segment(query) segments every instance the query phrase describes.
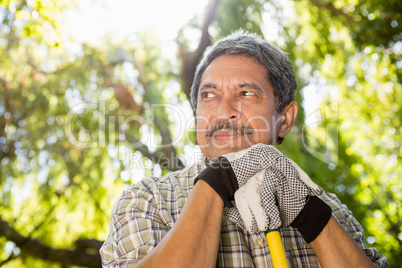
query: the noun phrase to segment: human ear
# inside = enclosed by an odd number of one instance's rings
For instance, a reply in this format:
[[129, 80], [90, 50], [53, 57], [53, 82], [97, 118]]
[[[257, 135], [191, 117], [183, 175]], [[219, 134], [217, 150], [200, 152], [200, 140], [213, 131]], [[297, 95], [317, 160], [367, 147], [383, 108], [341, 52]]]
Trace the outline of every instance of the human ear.
[[283, 118], [279, 128], [278, 137], [284, 138], [286, 136], [293, 126], [297, 115], [298, 109], [298, 105], [295, 101], [291, 101], [283, 110], [282, 115]]

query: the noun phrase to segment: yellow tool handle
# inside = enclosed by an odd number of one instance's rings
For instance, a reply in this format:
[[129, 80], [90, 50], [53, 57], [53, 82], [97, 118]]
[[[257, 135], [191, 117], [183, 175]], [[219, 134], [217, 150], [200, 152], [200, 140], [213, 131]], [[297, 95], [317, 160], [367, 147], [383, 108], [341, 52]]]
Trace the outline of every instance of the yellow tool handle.
[[279, 228], [271, 230], [268, 230], [265, 232], [269, 247], [274, 268], [289, 268], [289, 267], [285, 253], [285, 252], [281, 237], [280, 230]]

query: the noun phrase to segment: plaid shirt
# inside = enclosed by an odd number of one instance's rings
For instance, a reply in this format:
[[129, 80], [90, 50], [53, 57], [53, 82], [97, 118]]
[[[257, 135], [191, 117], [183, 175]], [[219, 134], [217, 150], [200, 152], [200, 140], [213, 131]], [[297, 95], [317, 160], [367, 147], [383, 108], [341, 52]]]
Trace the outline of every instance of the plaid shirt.
[[[132, 267], [154, 249], [172, 227], [177, 220], [182, 209], [194, 185], [194, 178], [205, 168], [205, 163], [200, 163], [167, 175], [161, 178], [148, 177], [124, 190], [117, 202], [111, 214], [110, 233], [100, 251], [102, 259], [102, 265], [108, 267]], [[250, 234], [237, 227], [234, 223], [230, 222], [223, 216], [218, 252], [217, 267], [272, 267], [272, 259], [264, 232]], [[345, 205], [341, 204], [339, 200], [334, 194], [324, 193], [321, 197], [332, 209], [332, 213], [338, 221], [378, 267], [388, 267], [387, 259], [374, 248], [367, 248], [362, 228]], [[300, 233], [295, 229], [288, 227], [281, 229], [286, 253], [296, 267], [320, 267], [319, 262], [311, 246], [305, 242]]]

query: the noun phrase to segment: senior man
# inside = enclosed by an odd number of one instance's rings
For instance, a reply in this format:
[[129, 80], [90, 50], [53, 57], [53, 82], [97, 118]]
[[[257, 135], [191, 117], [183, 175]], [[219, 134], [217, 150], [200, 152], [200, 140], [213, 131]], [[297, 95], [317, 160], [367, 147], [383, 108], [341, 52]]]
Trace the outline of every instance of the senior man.
[[[197, 127], [197, 140], [205, 159], [201, 162], [160, 178], [148, 177], [126, 189], [118, 200], [111, 214], [110, 233], [101, 250], [103, 267], [272, 267], [270, 252], [263, 230], [270, 228], [282, 227], [282, 235], [286, 252], [296, 267], [388, 267], [387, 259], [374, 248], [367, 248], [362, 228], [349, 211], [334, 194], [327, 193], [308, 179], [303, 180], [305, 173], [272, 146], [281, 142], [293, 126], [298, 108], [294, 98], [297, 85], [291, 63], [282, 51], [256, 35], [239, 31], [221, 40], [206, 52], [197, 70], [191, 91], [192, 105], [196, 111]], [[247, 186], [258, 174], [262, 174], [256, 192], [261, 208], [247, 213], [252, 218], [245, 219], [234, 199], [236, 191]], [[254, 197], [245, 195], [245, 199]]]

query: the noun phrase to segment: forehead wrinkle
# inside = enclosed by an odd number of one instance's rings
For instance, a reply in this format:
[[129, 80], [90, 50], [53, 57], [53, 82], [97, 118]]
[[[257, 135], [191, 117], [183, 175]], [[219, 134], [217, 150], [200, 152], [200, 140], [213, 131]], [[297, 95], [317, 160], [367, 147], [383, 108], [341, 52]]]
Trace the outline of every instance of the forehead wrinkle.
[[217, 85], [213, 83], [209, 82], [202, 84], [199, 90], [200, 94], [203, 90], [212, 89], [217, 89]]

